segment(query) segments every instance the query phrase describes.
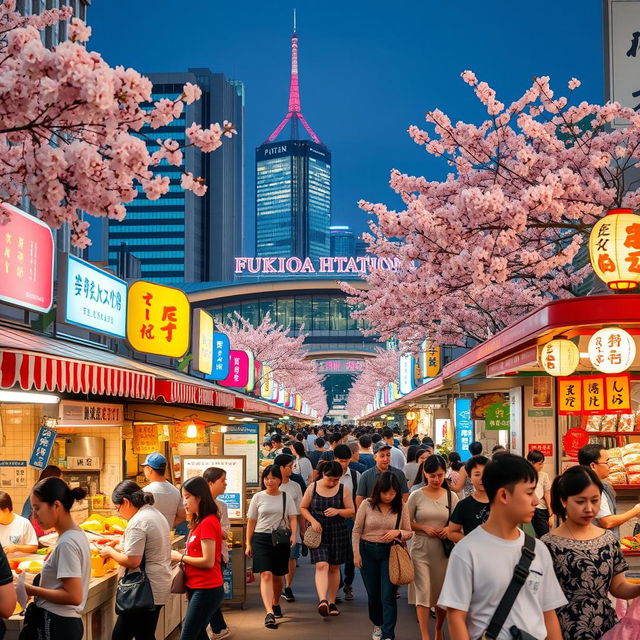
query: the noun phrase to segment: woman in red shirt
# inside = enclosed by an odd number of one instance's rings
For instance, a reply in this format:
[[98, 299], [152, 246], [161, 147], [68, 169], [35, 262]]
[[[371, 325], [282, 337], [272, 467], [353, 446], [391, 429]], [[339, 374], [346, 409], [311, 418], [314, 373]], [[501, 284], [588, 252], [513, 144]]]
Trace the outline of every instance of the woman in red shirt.
[[208, 640], [206, 628], [214, 612], [221, 606], [224, 596], [221, 562], [222, 535], [217, 506], [212, 498], [207, 482], [201, 476], [188, 479], [182, 486], [182, 493], [184, 504], [190, 524], [190, 528], [185, 552], [172, 551], [172, 560], [184, 563], [185, 580], [189, 602], [181, 633], [180, 640]]

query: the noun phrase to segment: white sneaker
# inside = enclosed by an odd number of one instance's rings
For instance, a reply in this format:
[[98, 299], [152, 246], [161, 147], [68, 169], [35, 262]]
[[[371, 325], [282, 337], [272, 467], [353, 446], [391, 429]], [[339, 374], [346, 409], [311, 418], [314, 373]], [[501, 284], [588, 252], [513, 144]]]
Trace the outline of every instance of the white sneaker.
[[222, 630], [218, 633], [213, 633], [208, 625], [207, 629], [207, 633], [210, 640], [222, 640], [231, 637], [231, 632], [228, 627]]
[[372, 634], [372, 640], [381, 640], [382, 638], [382, 631], [381, 627], [377, 626], [374, 626]]

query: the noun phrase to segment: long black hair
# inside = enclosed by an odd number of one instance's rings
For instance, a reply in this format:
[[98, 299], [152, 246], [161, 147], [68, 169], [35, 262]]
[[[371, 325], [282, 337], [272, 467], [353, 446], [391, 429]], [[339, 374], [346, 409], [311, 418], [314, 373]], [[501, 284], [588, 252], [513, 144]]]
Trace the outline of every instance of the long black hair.
[[320, 470], [320, 477], [332, 477], [330, 478], [342, 477], [343, 473], [343, 469], [339, 462], [333, 460], [329, 461], [324, 461], [324, 464], [317, 466]]
[[281, 467], [275, 464], [271, 464], [264, 469], [261, 476], [261, 486], [262, 490], [266, 490], [265, 479], [267, 477], [270, 475], [279, 479], [282, 484], [282, 476]]
[[374, 486], [370, 500], [371, 507], [380, 511], [380, 505], [382, 502], [381, 494], [393, 490], [396, 494], [390, 504], [391, 511], [396, 514], [401, 513], [403, 504], [400, 482], [394, 474], [388, 471], [384, 471], [378, 478]]
[[[436, 454], [431, 454], [422, 464], [422, 475], [421, 479], [427, 486], [426, 474], [431, 474], [436, 473], [438, 470], [442, 470], [446, 475], [447, 469], [447, 461], [442, 455]], [[449, 486], [445, 476], [442, 487], [449, 491]]]
[[149, 492], [144, 492], [138, 484], [131, 480], [126, 480], [121, 482], [113, 489], [112, 496], [112, 501], [114, 505], [121, 505], [126, 497], [133, 507], [138, 509], [146, 504], [153, 505], [155, 500], [153, 494]]
[[292, 446], [294, 450], [299, 458], [306, 458], [308, 457], [304, 448], [304, 446], [301, 442], [297, 441], [296, 441], [292, 443]]
[[591, 468], [579, 465], [575, 465], [566, 470], [564, 473], [556, 477], [553, 482], [551, 488], [551, 505], [553, 512], [559, 516], [562, 520], [566, 520], [567, 517], [565, 505], [569, 497], [578, 495], [593, 484], [598, 488], [601, 495], [603, 491], [603, 486], [601, 481]]
[[451, 452], [448, 457], [449, 463], [452, 470], [458, 472], [464, 465], [461, 460], [460, 454], [456, 452]]
[[32, 493], [41, 501], [52, 506], [56, 501], [60, 502], [66, 512], [70, 511], [75, 501], [84, 499], [87, 494], [86, 490], [79, 487], [71, 489], [65, 481], [58, 477], [51, 476], [38, 482], [33, 488]]
[[407, 453], [406, 461], [407, 463], [411, 462], [415, 462], [417, 457], [417, 453], [420, 448], [420, 445], [412, 444], [408, 446]]
[[193, 514], [189, 528], [194, 529], [208, 516], [212, 515], [219, 518], [220, 516], [218, 508], [211, 495], [207, 481], [201, 476], [195, 476], [185, 481], [182, 486], [182, 489], [195, 497], [199, 498], [198, 513]]

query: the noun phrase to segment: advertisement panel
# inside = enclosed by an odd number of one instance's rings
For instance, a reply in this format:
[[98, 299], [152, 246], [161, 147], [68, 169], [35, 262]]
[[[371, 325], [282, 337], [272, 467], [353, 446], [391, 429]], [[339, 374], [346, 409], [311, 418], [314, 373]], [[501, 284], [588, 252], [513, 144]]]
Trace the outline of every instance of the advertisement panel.
[[242, 424], [242, 425], [227, 426], [227, 432], [223, 434], [223, 454], [236, 457], [241, 456], [245, 456], [246, 481], [248, 485], [257, 485], [259, 481], [259, 424]]
[[202, 309], [197, 309], [194, 311], [193, 324], [193, 341], [192, 339], [193, 351], [192, 366], [196, 370], [206, 374], [211, 374], [213, 370], [214, 342], [214, 322], [213, 317]]
[[474, 424], [471, 418], [471, 398], [456, 398], [455, 402], [455, 449], [460, 455], [462, 461], [464, 462], [469, 459], [471, 455], [468, 449], [474, 438]]

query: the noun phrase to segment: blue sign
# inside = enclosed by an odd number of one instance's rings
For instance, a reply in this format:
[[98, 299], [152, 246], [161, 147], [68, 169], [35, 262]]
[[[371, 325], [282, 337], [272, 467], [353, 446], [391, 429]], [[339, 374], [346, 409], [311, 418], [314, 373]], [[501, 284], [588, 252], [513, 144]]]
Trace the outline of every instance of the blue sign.
[[455, 449], [460, 455], [463, 462], [469, 459], [471, 455], [468, 449], [474, 438], [474, 424], [471, 418], [471, 404], [472, 400], [469, 398], [457, 398], [455, 401], [455, 438], [456, 444]]
[[0, 460], [0, 467], [26, 467], [28, 463], [24, 460]]
[[218, 499], [226, 505], [230, 509], [238, 510], [241, 506], [241, 493], [225, 493], [218, 496]]
[[89, 329], [95, 332], [121, 338], [126, 336], [127, 282], [70, 254], [60, 261], [61, 275], [59, 280], [58, 319], [61, 322]]
[[53, 446], [56, 436], [56, 432], [52, 429], [46, 426], [42, 426], [37, 435], [29, 462], [29, 466], [40, 470], [44, 469], [47, 465], [52, 452]]
[[[223, 577], [224, 599], [233, 599], [233, 583], [232, 560], [232, 555], [233, 554], [229, 553], [229, 559], [227, 563], [223, 563], [223, 567], [222, 571]], [[227, 540], [223, 537], [223, 544], [227, 544]]]
[[219, 332], [214, 332], [213, 349], [213, 366], [212, 373], [204, 377], [208, 380], [225, 380], [229, 375], [230, 351], [230, 342], [227, 335]]

